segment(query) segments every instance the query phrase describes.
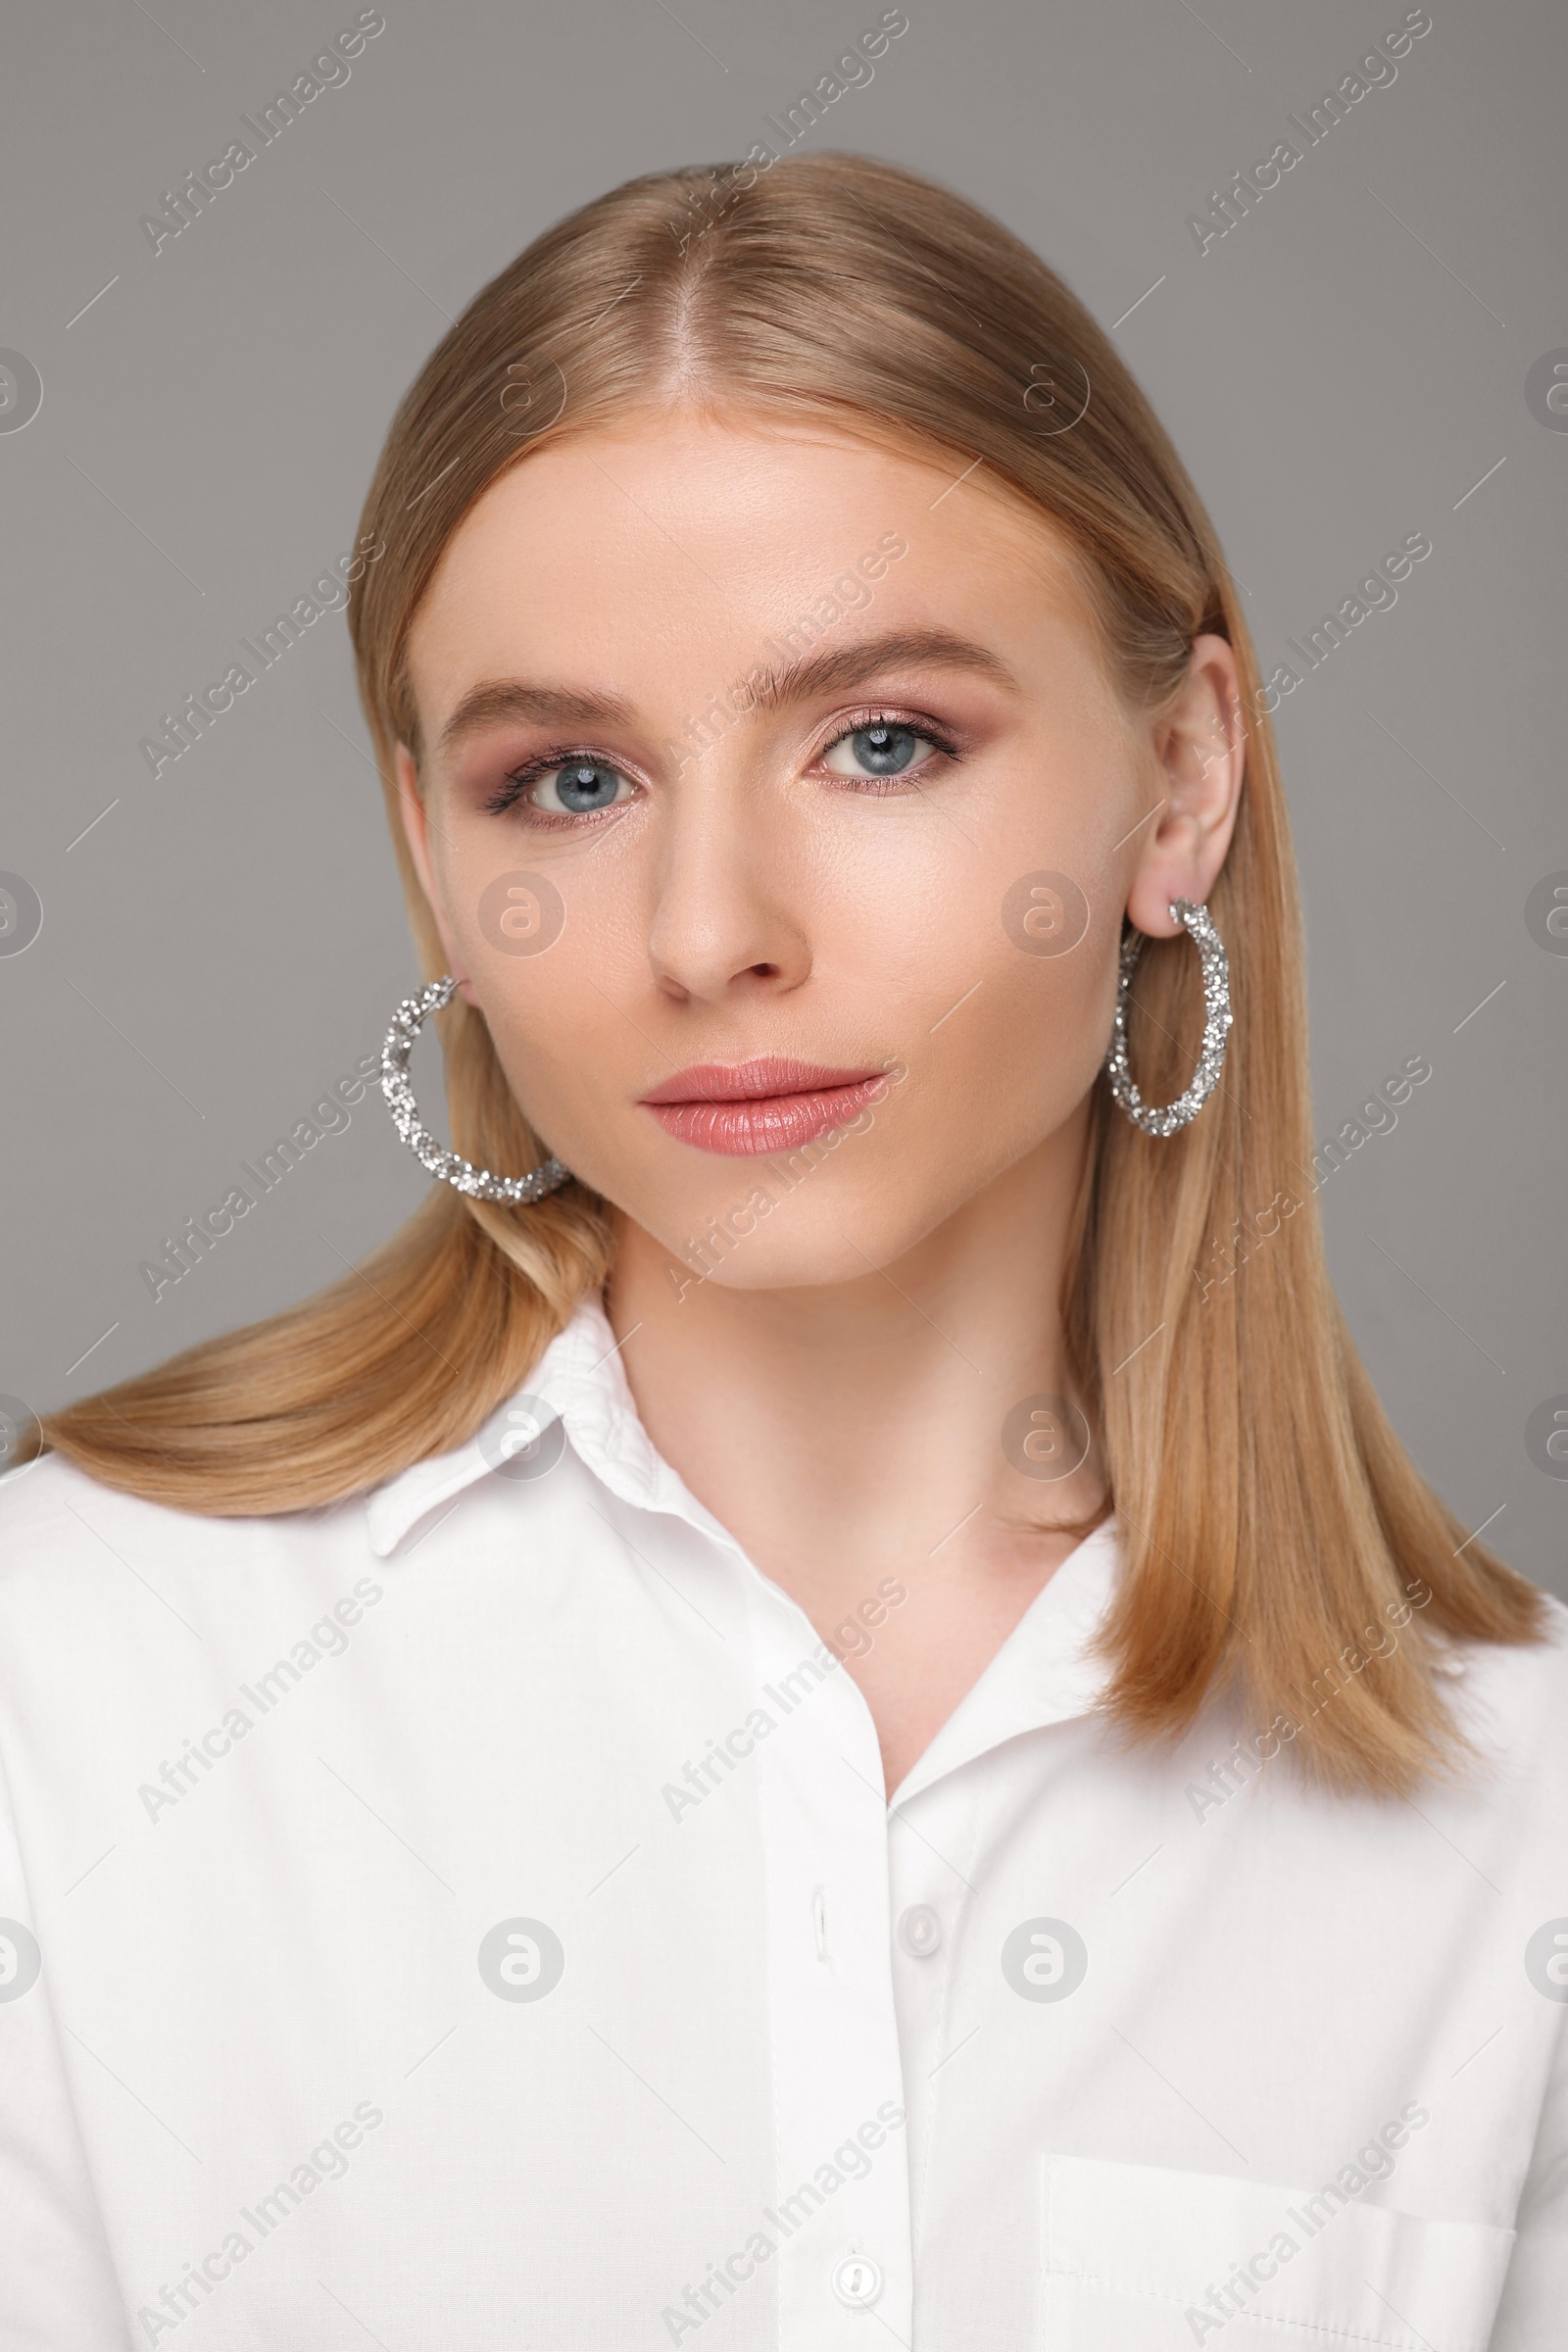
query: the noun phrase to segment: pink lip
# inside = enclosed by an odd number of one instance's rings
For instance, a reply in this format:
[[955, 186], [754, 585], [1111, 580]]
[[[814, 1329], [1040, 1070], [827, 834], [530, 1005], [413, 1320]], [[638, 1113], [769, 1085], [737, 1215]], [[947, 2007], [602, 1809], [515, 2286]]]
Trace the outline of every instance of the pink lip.
[[728, 1156], [759, 1155], [795, 1149], [855, 1119], [867, 1104], [881, 1099], [888, 1085], [887, 1072], [829, 1068], [782, 1057], [764, 1056], [736, 1065], [694, 1065], [652, 1089], [640, 1100], [667, 1134], [696, 1148]]

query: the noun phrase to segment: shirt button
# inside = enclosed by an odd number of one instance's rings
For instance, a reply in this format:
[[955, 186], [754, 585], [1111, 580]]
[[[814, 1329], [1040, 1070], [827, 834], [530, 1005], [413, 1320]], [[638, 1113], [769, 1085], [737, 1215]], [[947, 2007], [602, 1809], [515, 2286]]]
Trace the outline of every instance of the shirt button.
[[831, 2281], [835, 2295], [848, 2308], [864, 2308], [874, 2303], [882, 2287], [882, 2274], [878, 2265], [867, 2257], [857, 2254], [843, 2258], [833, 2271]]
[[899, 1940], [906, 1952], [914, 1957], [928, 1957], [938, 1949], [942, 1940], [942, 1925], [938, 1913], [929, 1905], [917, 1904], [906, 1909], [899, 1919], [897, 1931]]

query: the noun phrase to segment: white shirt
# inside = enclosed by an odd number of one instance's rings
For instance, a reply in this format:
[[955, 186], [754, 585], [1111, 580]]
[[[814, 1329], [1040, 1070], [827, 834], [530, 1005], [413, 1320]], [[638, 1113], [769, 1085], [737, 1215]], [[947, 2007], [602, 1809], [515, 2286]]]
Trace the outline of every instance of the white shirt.
[[[1407, 1803], [1311, 1793], [1289, 1757], [1216, 1710], [1172, 1753], [1124, 1747], [1091, 1711], [1103, 1675], [1084, 1654], [1119, 1567], [1110, 1526], [1069, 1556], [887, 1805], [872, 1719], [850, 1674], [650, 1446], [597, 1302], [550, 1348], [521, 1405], [465, 1446], [329, 1510], [240, 1522], [188, 1516], [106, 1491], [52, 1456], [0, 1485], [0, 1747], [11, 1820], [0, 1840], [0, 2342], [7, 2352], [95, 2352], [147, 2343], [211, 2352], [613, 2352], [677, 2343], [708, 2351], [1140, 2352], [1223, 2342], [1224, 2352], [1544, 2352], [1568, 2340], [1568, 1613], [1545, 1648], [1471, 1650], [1451, 1688], [1490, 1763], [1477, 1780]], [[914, 1571], [865, 1601], [866, 1630], [920, 1601]], [[504, 1475], [506, 1430], [541, 1433]]]

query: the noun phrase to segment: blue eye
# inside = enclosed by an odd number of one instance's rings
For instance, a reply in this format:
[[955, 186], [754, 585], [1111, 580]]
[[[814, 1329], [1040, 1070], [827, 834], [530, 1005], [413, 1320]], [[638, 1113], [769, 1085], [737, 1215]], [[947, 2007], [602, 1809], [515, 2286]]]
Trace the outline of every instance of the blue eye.
[[921, 747], [935, 748], [933, 739], [905, 724], [878, 720], [853, 730], [828, 748], [823, 760], [830, 772], [841, 775], [897, 775], [914, 763]]
[[554, 814], [593, 813], [630, 798], [633, 790], [629, 780], [609, 764], [581, 758], [553, 767], [535, 776], [526, 788], [525, 797], [541, 811]]

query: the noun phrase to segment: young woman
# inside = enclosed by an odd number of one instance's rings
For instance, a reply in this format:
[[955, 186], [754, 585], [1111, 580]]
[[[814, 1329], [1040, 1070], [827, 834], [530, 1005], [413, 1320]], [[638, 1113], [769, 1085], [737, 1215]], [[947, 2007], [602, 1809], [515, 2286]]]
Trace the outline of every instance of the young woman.
[[[1180, 2347], [1525, 2352], [1556, 2340], [1568, 2273], [1565, 1620], [1466, 1532], [1416, 1475], [1382, 1416], [1329, 1290], [1314, 1200], [1296, 890], [1264, 685], [1210, 524], [1170, 445], [1105, 336], [1042, 263], [961, 199], [883, 164], [754, 157], [746, 167], [635, 180], [555, 227], [474, 299], [401, 406], [364, 512], [351, 626], [424, 975], [388, 1033], [384, 1089], [433, 1186], [413, 1224], [335, 1291], [50, 1418], [44, 1454], [0, 1489], [7, 1832], [0, 1935], [6, 2347], [490, 2348]], [[413, 1039], [439, 1012], [454, 1150], [435, 1142]]]

